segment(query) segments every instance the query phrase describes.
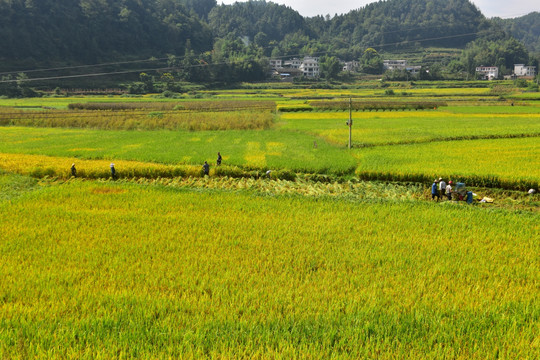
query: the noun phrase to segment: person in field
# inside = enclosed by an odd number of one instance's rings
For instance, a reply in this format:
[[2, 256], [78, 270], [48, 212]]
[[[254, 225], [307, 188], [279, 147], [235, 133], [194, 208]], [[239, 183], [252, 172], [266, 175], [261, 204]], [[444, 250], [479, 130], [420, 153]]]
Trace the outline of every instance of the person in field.
[[445, 196], [446, 188], [447, 185], [445, 181], [441, 178], [439, 178], [439, 184], [438, 188], [441, 199]]
[[446, 195], [449, 201], [452, 200], [452, 181], [449, 181], [447, 186], [446, 187]]
[[208, 176], [209, 174], [209, 164], [205, 160], [203, 167], [202, 167], [204, 175]]
[[435, 200], [436, 197], [438, 202], [440, 198], [440, 197], [438, 189], [438, 180], [434, 180], [434, 181], [431, 188], [432, 200]]
[[117, 178], [116, 171], [114, 163], [111, 163], [110, 166], [111, 175], [113, 180], [117, 180], [115, 179]]
[[73, 177], [76, 177], [76, 170], [75, 163], [73, 163], [71, 167], [71, 173]]
[[218, 167], [219, 166], [220, 166], [222, 161], [222, 157], [219, 151], [217, 154], [218, 155], [216, 163]]

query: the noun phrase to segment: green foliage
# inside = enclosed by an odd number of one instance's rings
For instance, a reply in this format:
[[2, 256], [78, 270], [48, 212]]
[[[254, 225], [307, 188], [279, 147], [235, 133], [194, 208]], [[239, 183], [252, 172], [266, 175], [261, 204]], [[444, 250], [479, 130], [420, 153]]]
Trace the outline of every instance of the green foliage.
[[335, 57], [331, 56], [324, 56], [319, 59], [320, 69], [320, 73], [321, 77], [329, 80], [336, 79], [341, 71], [342, 67], [339, 60]]
[[494, 18], [493, 21], [497, 23], [505, 29], [509, 33], [525, 45], [525, 46], [530, 52], [540, 53], [540, 12], [536, 11], [521, 17], [504, 19]]
[[211, 28], [218, 37], [222, 38], [232, 35], [236, 38], [243, 36], [247, 36], [252, 40], [260, 33], [264, 33], [268, 41], [276, 40], [281, 41], [288, 34], [294, 33], [298, 31], [304, 31], [306, 27], [304, 18], [297, 12], [286, 6], [264, 1], [249, 1], [247, 2], [236, 2], [232, 5], [221, 5], [217, 6], [210, 12], [208, 22]]
[[[112, 77], [62, 79], [62, 88], [115, 88], [120, 83], [131, 94], [139, 94], [186, 91], [181, 81], [203, 84], [210, 87], [231, 86], [239, 83], [265, 80], [268, 75], [267, 57], [327, 54], [320, 64], [324, 79], [336, 79], [340, 70], [336, 58], [347, 61], [361, 59], [361, 71], [367, 74], [383, 74], [382, 58], [375, 49], [386, 52], [417, 51], [426, 46], [464, 48], [467, 43], [476, 40], [458, 63], [449, 64], [449, 72], [457, 79], [464, 68], [473, 75], [475, 65], [498, 65], [504, 73], [510, 71], [514, 62], [526, 62], [528, 56], [523, 46], [505, 34], [502, 25], [485, 19], [476, 7], [467, 0], [396, 0], [375, 2], [343, 15], [305, 18], [289, 7], [262, 0], [217, 5], [217, 0], [82, 0], [73, 2], [45, 0], [10, 1], [2, 0], [0, 8], [0, 44], [3, 54], [0, 70], [11, 70], [23, 67], [32, 69], [81, 64], [107, 63], [102, 72], [120, 73]], [[433, 63], [447, 64], [450, 57], [443, 51], [417, 59], [431, 71], [421, 73], [420, 80], [443, 79], [442, 72], [432, 68]], [[28, 86], [18, 88], [12, 84], [0, 84], [0, 96], [39, 96], [37, 92]], [[129, 64], [132, 59], [154, 59], [139, 79], [130, 70], [141, 68], [139, 64]], [[406, 73], [387, 74], [389, 80], [410, 80]], [[59, 85], [57, 80], [38, 83], [44, 89], [52, 89]], [[150, 70], [164, 67], [166, 61], [170, 77], [159, 78], [164, 73]], [[47, 76], [66, 75], [66, 70], [47, 71]], [[88, 70], [69, 70], [70, 75]]]
[[368, 74], [382, 74], [383, 70], [383, 60], [379, 54], [374, 48], [369, 48], [364, 51], [364, 53], [360, 59], [361, 71]]
[[0, 77], [0, 94], [9, 98], [15, 98], [26, 97], [24, 98], [40, 97], [41, 95], [32, 88], [30, 87], [30, 83], [27, 81], [28, 75], [24, 73], [19, 73], [15, 76], [10, 74]]
[[208, 15], [213, 8], [217, 5], [217, 0], [181, 0], [179, 1], [187, 7], [187, 8], [192, 10], [202, 19], [207, 19]]
[[[467, 43], [475, 38], [475, 34], [482, 28], [486, 26], [486, 21], [478, 9], [469, 0], [457, 0], [453, 1], [441, 0], [394, 0], [373, 2], [361, 8], [325, 21], [320, 16], [308, 21], [314, 31], [318, 32], [324, 41], [347, 44], [351, 48], [355, 45], [363, 47], [374, 46], [399, 48], [401, 43], [403, 47], [417, 46], [414, 41], [422, 40], [421, 46], [463, 47]], [[439, 39], [431, 41], [422, 41], [426, 39]], [[316, 28], [322, 26], [322, 31]], [[468, 36], [461, 36], [464, 34], [472, 34]]]
[[532, 92], [538, 92], [539, 90], [539, 85], [536, 83], [530, 83], [529, 85], [528, 83], [527, 91]]
[[[63, 64], [73, 61], [87, 64], [102, 61], [111, 62], [115, 60], [110, 57], [124, 59], [129, 56], [140, 58], [153, 56], [157, 54], [177, 53], [190, 38], [193, 48], [199, 51], [210, 50], [212, 41], [211, 32], [207, 25], [201, 22], [196, 14], [192, 14], [176, 0], [110, 1], [83, 0], [79, 1], [55, 1], [51, 0], [31, 1], [20, 1], [1, 1], [0, 6], [0, 46], [3, 54], [9, 54], [9, 59], [34, 59], [38, 63], [44, 60], [44, 64], [60, 60]], [[200, 1], [183, 0], [195, 4]]]
[[525, 88], [528, 86], [528, 82], [525, 79], [519, 78], [515, 80], [514, 79], [514, 83], [516, 87], [521, 88]]
[[506, 71], [503, 69], [513, 69], [515, 64], [523, 64], [528, 63], [529, 57], [528, 53], [523, 44], [512, 38], [507, 38], [493, 41], [492, 40], [480, 39], [469, 44], [462, 57], [462, 61], [466, 69], [470, 74], [474, 74], [477, 66], [497, 66], [502, 69], [499, 72], [501, 76], [510, 71]]

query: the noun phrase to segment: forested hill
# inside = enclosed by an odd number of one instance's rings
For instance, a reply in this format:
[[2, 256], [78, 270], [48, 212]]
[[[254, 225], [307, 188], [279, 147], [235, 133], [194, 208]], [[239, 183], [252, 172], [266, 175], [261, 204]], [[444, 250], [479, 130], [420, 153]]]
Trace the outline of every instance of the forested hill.
[[215, 35], [219, 37], [225, 37], [231, 35], [238, 37], [248, 36], [252, 41], [258, 34], [265, 37], [269, 41], [281, 41], [286, 35], [300, 31], [306, 33], [308, 30], [304, 18], [296, 11], [286, 6], [264, 1], [258, 1], [238, 2], [231, 5], [223, 5], [217, 6], [209, 13], [209, 23]]
[[[476, 39], [478, 32], [489, 28], [489, 23], [475, 5], [467, 0], [392, 0], [371, 3], [360, 9], [333, 18], [326, 24], [322, 36], [327, 39], [338, 39], [343, 42], [364, 46], [385, 46], [396, 44], [408, 44], [417, 42], [417, 46], [435, 45], [441, 47], [463, 47], [469, 42]], [[321, 18], [309, 21], [313, 28], [321, 28]]]
[[493, 21], [500, 24], [509, 33], [524, 44], [528, 50], [538, 54], [540, 54], [540, 12], [534, 12], [521, 17], [510, 19], [501, 19], [495, 18]]
[[[218, 5], [216, 0], [0, 0], [0, 71], [48, 66], [102, 63], [135, 59], [162, 58], [168, 55], [182, 56], [188, 53], [192, 62], [213, 60], [221, 62], [232, 58], [236, 61], [259, 60], [265, 56], [293, 56], [326, 54], [346, 60], [359, 59], [367, 47], [373, 47], [378, 51], [400, 51], [405, 48], [414, 50], [429, 46], [463, 48], [474, 41], [507, 41], [509, 36], [502, 29], [507, 28], [530, 45], [539, 27], [538, 14], [518, 19], [512, 24], [489, 20], [468, 0], [388, 0], [375, 2], [343, 15], [335, 16], [305, 18], [289, 7], [264, 0], [241, 2], [230, 5]], [[240, 39], [248, 39], [250, 45]]]
[[205, 3], [208, 11], [216, 4], [215, 0], [191, 0], [197, 7], [190, 7], [189, 0], [0, 0], [0, 60], [19, 61], [23, 60], [27, 65], [31, 59], [37, 64], [71, 61], [88, 63], [133, 57], [140, 58], [169, 53], [183, 53], [188, 38], [195, 50], [201, 51], [211, 49], [213, 40], [209, 27], [201, 20], [205, 15]]

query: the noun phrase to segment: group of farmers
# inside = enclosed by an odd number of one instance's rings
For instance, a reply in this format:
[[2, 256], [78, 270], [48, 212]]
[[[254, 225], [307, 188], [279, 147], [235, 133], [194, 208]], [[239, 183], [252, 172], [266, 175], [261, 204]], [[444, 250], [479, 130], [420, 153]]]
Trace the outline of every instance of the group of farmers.
[[[117, 178], [116, 171], [114, 163], [111, 163], [110, 166], [111, 176], [113, 180], [116, 180]], [[71, 175], [74, 177], [78, 176], [77, 175], [77, 170], [75, 164], [76, 163], [73, 163], [70, 169], [71, 171]]]
[[[117, 180], [117, 176], [116, 169], [114, 163], [111, 163], [110, 166], [111, 176], [113, 180]], [[209, 164], [205, 160], [203, 167], [203, 171], [204, 175], [209, 175]], [[73, 163], [70, 169], [71, 171], [71, 175], [74, 177], [78, 176], [77, 175], [77, 170], [75, 164], [76, 163]], [[219, 151], [216, 163], [217, 166], [220, 166], [222, 161], [222, 157], [220, 153]]]
[[435, 179], [433, 183], [431, 188], [432, 200], [436, 200], [437, 201], [441, 200], [445, 196], [449, 199], [447, 200], [452, 200], [452, 186], [453, 182], [449, 180], [448, 184], [441, 178], [437, 179]]

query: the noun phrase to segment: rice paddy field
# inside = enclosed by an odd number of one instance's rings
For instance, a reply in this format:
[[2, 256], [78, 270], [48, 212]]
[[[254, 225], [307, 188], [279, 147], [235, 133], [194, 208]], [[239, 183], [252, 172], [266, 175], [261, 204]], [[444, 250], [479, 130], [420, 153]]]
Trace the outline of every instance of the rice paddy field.
[[[312, 100], [330, 97], [385, 101], [382, 89], [254, 89], [204, 93], [204, 99], [98, 98], [0, 99], [0, 228], [0, 359], [9, 359], [425, 359], [540, 359], [540, 196], [526, 192], [540, 183], [540, 97], [515, 91], [504, 100], [491, 88], [437, 88], [432, 84], [423, 88], [402, 88], [409, 94], [390, 101], [438, 100], [448, 104], [433, 111], [353, 111], [353, 149], [348, 150], [348, 110], [276, 112], [279, 107], [307, 107]], [[494, 203], [431, 202], [430, 185], [437, 176], [464, 182], [475, 192], [494, 199]], [[109, 163], [114, 162], [119, 179], [110, 179]], [[202, 176], [202, 162], [210, 162], [210, 176]], [[223, 156], [223, 165], [214, 166], [218, 150]], [[77, 177], [71, 176], [70, 164], [76, 164]], [[124, 120], [106, 121], [111, 114]], [[401, 85], [394, 84], [397, 95], [402, 91]], [[194, 126], [184, 127], [187, 118]]]

